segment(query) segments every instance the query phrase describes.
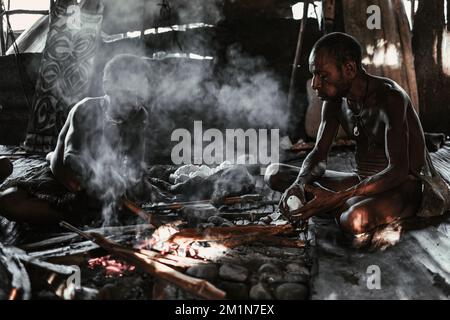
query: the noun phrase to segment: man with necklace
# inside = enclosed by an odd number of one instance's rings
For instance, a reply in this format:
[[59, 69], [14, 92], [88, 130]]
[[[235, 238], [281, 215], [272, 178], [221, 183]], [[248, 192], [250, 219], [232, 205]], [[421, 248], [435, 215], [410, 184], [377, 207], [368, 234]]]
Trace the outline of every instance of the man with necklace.
[[[420, 175], [427, 162], [427, 154], [423, 129], [407, 93], [396, 83], [390, 79], [367, 74], [362, 65], [362, 50], [360, 44], [352, 37], [343, 33], [332, 33], [323, 37], [314, 45], [309, 60], [310, 70], [313, 75], [312, 87], [323, 101], [321, 121], [315, 146], [305, 159], [301, 168], [283, 164], [274, 164], [269, 167], [266, 174], [266, 182], [274, 189], [284, 193], [280, 203], [280, 210], [293, 221], [305, 220], [316, 214], [326, 213], [335, 217], [342, 230], [350, 235], [363, 235], [370, 232], [379, 226], [388, 224], [395, 220], [413, 216], [420, 208], [422, 197], [422, 187]], [[354, 173], [337, 172], [326, 169], [328, 153], [340, 125], [350, 138], [356, 141], [356, 169]], [[304, 205], [297, 209], [290, 210], [288, 200], [293, 196], [298, 197]]]

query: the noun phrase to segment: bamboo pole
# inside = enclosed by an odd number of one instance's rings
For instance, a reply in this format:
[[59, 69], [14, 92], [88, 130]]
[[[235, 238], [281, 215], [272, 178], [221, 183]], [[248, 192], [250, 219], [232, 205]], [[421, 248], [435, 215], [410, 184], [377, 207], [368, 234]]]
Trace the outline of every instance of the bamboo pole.
[[[305, 36], [304, 36], [306, 28], [309, 4], [310, 0], [304, 0], [303, 13], [302, 20], [300, 26], [296, 48], [292, 69], [289, 89], [288, 96], [288, 110], [292, 110], [296, 95], [295, 93], [297, 89], [297, 72], [300, 66], [299, 65]], [[303, 119], [304, 110], [300, 110], [301, 115], [301, 119]]]
[[33, 10], [21, 9], [17, 9], [15, 10], [10, 10], [2, 11], [2, 15], [9, 15], [26, 14], [36, 14], [45, 15], [49, 14], [49, 11], [47, 10]]
[[0, 0], [0, 40], [0, 48], [2, 57], [4, 54], [5, 56], [6, 50], [6, 46], [4, 36], [4, 25], [3, 21], [4, 5], [3, 0]]

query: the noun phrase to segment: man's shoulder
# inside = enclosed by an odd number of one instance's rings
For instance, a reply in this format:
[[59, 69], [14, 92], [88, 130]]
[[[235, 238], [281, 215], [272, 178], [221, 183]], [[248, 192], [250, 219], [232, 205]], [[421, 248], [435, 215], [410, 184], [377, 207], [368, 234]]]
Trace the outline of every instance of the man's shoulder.
[[83, 99], [73, 106], [69, 114], [69, 118], [70, 117], [84, 118], [85, 114], [87, 116], [92, 116], [96, 113], [98, 112], [102, 112], [103, 108], [104, 105], [107, 101], [106, 97], [102, 96], [104, 97], [88, 97]]
[[399, 105], [406, 106], [411, 103], [410, 99], [407, 93], [398, 83], [391, 79], [387, 78], [379, 77], [375, 77], [375, 79], [378, 83], [376, 94], [377, 104], [381, 107], [385, 107], [389, 108], [393, 105]]

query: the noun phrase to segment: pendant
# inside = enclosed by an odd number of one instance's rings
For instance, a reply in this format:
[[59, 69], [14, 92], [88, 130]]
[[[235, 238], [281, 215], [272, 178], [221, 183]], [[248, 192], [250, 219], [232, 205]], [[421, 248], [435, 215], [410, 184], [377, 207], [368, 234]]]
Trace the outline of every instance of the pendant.
[[358, 137], [360, 133], [358, 128], [356, 125], [353, 130], [354, 136], [357, 137]]

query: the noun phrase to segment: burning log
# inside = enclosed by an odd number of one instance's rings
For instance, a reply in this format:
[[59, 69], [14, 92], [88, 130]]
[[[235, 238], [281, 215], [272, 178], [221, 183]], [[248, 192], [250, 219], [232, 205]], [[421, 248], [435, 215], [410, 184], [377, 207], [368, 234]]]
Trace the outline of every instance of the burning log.
[[186, 269], [195, 265], [202, 264], [208, 264], [209, 262], [207, 261], [185, 257], [181, 257], [176, 255], [170, 254], [162, 254], [154, 251], [143, 249], [139, 249], [139, 253], [141, 253], [157, 261], [174, 267]]
[[290, 247], [305, 247], [305, 241], [276, 237], [279, 235], [286, 235], [295, 231], [291, 225], [271, 226], [247, 226], [225, 227], [216, 227], [208, 228], [202, 231], [190, 228], [179, 231], [172, 225], [168, 226], [163, 226], [155, 232], [147, 245], [154, 249], [164, 253], [168, 252], [183, 256], [199, 257], [207, 259], [214, 260], [224, 252], [235, 247], [256, 242], [262, 242], [271, 245], [278, 245]]
[[73, 227], [73, 226], [62, 221], [61, 226], [65, 227], [72, 231], [77, 233], [87, 239], [94, 242], [101, 247], [112, 254], [128, 262], [157, 277], [172, 283], [185, 290], [190, 293], [205, 299], [225, 299], [225, 292], [217, 288], [207, 281], [191, 277], [180, 272], [151, 258], [147, 255], [142, 253], [137, 249], [130, 249], [106, 239], [99, 234], [93, 233], [86, 233]]

